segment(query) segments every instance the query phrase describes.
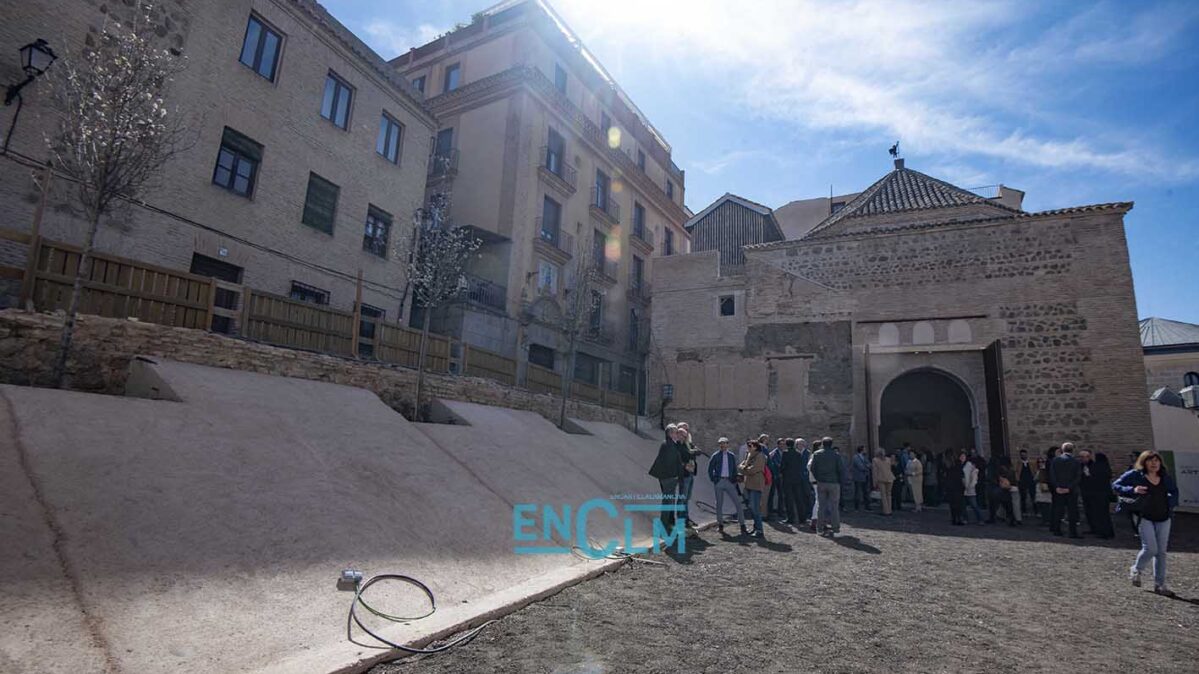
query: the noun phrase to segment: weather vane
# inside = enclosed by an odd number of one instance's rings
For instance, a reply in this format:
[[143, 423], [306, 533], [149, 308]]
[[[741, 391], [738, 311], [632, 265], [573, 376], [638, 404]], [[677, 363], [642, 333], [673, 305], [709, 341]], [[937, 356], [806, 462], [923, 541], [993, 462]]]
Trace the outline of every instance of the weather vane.
[[895, 144], [890, 147], [889, 152], [890, 156], [894, 158], [898, 158], [899, 154], [899, 141], [896, 141]]

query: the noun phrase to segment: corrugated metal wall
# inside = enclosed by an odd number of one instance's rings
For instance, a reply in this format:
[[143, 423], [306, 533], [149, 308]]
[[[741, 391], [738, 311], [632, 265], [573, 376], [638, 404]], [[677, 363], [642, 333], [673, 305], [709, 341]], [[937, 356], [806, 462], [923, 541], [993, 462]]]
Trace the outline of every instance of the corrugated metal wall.
[[761, 214], [738, 203], [730, 201], [720, 206], [693, 225], [690, 231], [692, 235], [692, 252], [720, 250], [720, 262], [722, 267], [744, 265], [745, 261], [742, 246], [777, 241], [782, 238], [770, 220], [770, 216]]

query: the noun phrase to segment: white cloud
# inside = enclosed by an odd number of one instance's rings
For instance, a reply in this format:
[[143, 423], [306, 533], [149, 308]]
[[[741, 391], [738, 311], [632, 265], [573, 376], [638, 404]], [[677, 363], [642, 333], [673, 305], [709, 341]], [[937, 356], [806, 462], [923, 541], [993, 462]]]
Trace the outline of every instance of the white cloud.
[[789, 160], [771, 151], [756, 149], [754, 150], [733, 150], [711, 158], [702, 160], [694, 160], [690, 162], [690, 167], [709, 175], [715, 175], [721, 173], [727, 168], [741, 162], [752, 160], [769, 162], [780, 167], [786, 166], [790, 164]]
[[363, 29], [369, 43], [386, 59], [391, 59], [408, 51], [413, 48], [421, 46], [431, 41], [448, 30], [448, 28], [439, 28], [427, 23], [423, 23], [415, 27], [401, 26], [391, 21], [380, 19], [374, 19], [365, 25]]
[[[1199, 177], [1199, 161], [1145, 144], [1132, 134], [1091, 124], [1085, 132], [1061, 111], [1060, 84], [1045, 73], [1100, 62], [1150, 62], [1165, 55], [1195, 11], [1177, 12], [1104, 7], [1081, 12], [1037, 36], [1021, 24], [1037, 5], [966, 2], [930, 3], [913, 0], [853, 0], [837, 3], [791, 0], [732, 3], [721, 0], [679, 0], [652, 2], [641, 0], [558, 0], [555, 5], [591, 48], [642, 68], [667, 67], [710, 81], [747, 112], [808, 130], [869, 132], [888, 139], [898, 137], [909, 152], [936, 157], [976, 156], [1053, 169], [1094, 169], [1164, 181], [1183, 181]], [[702, 172], [717, 173], [737, 158], [729, 156], [694, 163]], [[711, 104], [713, 96], [697, 96], [692, 105]]]

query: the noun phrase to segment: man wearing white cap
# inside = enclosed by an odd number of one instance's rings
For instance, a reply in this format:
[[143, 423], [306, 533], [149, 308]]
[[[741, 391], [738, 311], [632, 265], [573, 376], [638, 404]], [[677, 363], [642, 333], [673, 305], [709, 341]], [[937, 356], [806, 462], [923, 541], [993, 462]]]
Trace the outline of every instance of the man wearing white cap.
[[716, 505], [716, 513], [719, 533], [724, 534], [723, 505], [725, 495], [729, 496], [736, 512], [742, 536], [748, 533], [745, 522], [744, 515], [736, 485], [738, 480], [737, 457], [729, 448], [729, 442], [727, 437], [720, 437], [718, 441], [719, 450], [713, 454], [708, 463], [708, 475], [714, 486]]

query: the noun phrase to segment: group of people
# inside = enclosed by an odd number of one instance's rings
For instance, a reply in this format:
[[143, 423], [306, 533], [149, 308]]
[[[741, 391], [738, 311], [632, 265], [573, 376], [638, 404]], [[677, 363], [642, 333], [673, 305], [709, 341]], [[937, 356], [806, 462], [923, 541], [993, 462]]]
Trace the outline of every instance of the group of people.
[[[1129, 576], [1135, 586], [1141, 585], [1141, 573], [1152, 562], [1155, 592], [1173, 596], [1166, 584], [1166, 555], [1174, 506], [1178, 500], [1177, 486], [1154, 450], [1130, 455], [1128, 468], [1114, 480], [1112, 467], [1104, 452], [1076, 451], [1072, 442], [1053, 447], [1034, 459], [1023, 449], [1015, 460], [999, 454], [986, 459], [973, 449], [916, 452], [909, 444], [896, 451], [877, 450], [872, 459], [860, 445], [850, 459], [827, 436], [810, 444], [802, 438], [749, 438], [734, 451], [727, 437], [719, 437], [717, 450], [709, 455], [695, 447], [687, 422], [670, 424], [650, 472], [659, 482], [664, 502], [663, 524], [673, 529], [676, 517], [683, 517], [688, 535], [695, 535], [696, 524], [690, 516], [692, 490], [702, 457], [707, 457], [707, 474], [714, 487], [718, 532], [725, 534], [724, 502], [731, 504], [743, 535], [764, 538], [763, 522], [775, 519], [831, 536], [840, 532], [840, 512], [849, 507], [869, 510], [875, 498], [883, 515], [890, 515], [911, 501], [915, 510], [947, 503], [952, 525], [965, 526], [971, 513], [977, 524], [984, 524], [983, 507], [988, 511], [987, 523], [997, 523], [1001, 509], [1009, 526], [1022, 526], [1024, 513], [1034, 511], [1055, 536], [1063, 536], [1063, 519], [1071, 538], [1079, 538], [1080, 504], [1091, 534], [1107, 540], [1115, 536], [1110, 504], [1128, 517], [1142, 544]], [[751, 532], [746, 525], [747, 513], [754, 526]]]

